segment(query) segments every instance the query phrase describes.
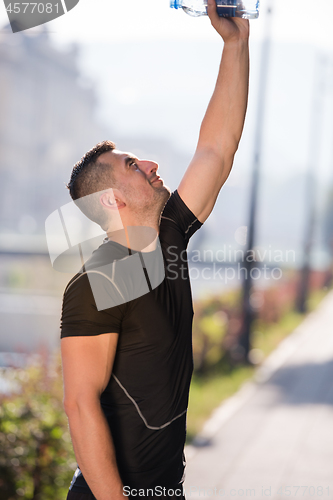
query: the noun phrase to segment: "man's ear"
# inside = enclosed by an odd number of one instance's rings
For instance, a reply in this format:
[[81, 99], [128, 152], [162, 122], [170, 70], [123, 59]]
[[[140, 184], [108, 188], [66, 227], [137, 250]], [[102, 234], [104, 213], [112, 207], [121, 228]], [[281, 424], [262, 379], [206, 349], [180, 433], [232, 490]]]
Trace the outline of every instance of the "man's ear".
[[125, 207], [126, 203], [124, 202], [120, 193], [118, 190], [108, 190], [101, 194], [100, 198], [100, 202], [102, 206], [108, 209], [113, 210], [118, 210]]

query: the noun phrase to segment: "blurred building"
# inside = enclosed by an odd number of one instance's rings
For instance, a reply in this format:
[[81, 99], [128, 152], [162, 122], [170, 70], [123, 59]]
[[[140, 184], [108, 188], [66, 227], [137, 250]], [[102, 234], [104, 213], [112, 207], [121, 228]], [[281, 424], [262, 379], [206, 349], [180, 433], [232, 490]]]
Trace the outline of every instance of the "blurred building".
[[89, 83], [81, 79], [78, 67], [78, 49], [74, 46], [66, 51], [59, 50], [52, 44], [48, 32], [44, 29], [37, 33], [23, 32], [13, 34], [10, 29], [0, 32], [0, 170], [1, 174], [0, 191], [0, 206], [1, 212], [0, 233], [19, 232], [25, 234], [43, 231], [45, 218], [60, 205], [69, 201], [69, 196], [64, 184], [68, 181], [72, 166], [88, 149], [101, 140], [106, 139], [106, 133], [95, 119], [96, 99], [94, 90]]

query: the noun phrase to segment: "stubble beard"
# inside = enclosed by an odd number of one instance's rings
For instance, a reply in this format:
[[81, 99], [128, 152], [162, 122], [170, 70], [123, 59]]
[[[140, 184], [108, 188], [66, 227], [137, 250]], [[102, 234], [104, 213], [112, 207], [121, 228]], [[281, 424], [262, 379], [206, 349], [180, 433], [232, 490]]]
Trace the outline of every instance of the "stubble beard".
[[171, 193], [170, 189], [166, 186], [163, 185], [158, 187], [152, 186], [153, 190], [153, 196], [139, 207], [138, 208], [137, 214], [141, 224], [144, 225], [150, 224], [159, 226], [161, 214], [167, 202], [170, 197]]

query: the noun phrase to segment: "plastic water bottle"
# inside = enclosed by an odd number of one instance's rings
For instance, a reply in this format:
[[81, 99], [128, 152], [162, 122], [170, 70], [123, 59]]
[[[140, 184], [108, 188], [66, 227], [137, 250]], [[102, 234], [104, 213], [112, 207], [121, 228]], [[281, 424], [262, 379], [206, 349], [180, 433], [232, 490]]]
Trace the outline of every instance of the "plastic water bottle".
[[[259, 0], [215, 0], [217, 12], [220, 17], [239, 17], [247, 19], [256, 19], [259, 15]], [[177, 9], [181, 8], [188, 14], [195, 17], [205, 15], [207, 15], [207, 0], [170, 0], [170, 7]]]

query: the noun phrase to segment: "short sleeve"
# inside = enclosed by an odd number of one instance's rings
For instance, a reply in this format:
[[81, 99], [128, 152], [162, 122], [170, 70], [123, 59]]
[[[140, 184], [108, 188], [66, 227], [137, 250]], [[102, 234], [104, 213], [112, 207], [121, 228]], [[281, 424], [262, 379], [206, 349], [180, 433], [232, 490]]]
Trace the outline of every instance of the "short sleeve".
[[177, 189], [172, 194], [167, 203], [163, 211], [162, 216], [162, 220], [161, 224], [168, 226], [172, 224], [177, 226], [178, 230], [181, 232], [184, 239], [188, 241], [191, 237], [203, 224], [201, 223], [187, 206], [178, 193]]
[[95, 300], [92, 292], [89, 280], [86, 274], [82, 273], [77, 275], [70, 281], [65, 290], [63, 298], [61, 324], [61, 338], [73, 336], [92, 336], [107, 333], [121, 333], [121, 326], [124, 313], [124, 306], [117, 306], [107, 309], [99, 311], [96, 306]]

